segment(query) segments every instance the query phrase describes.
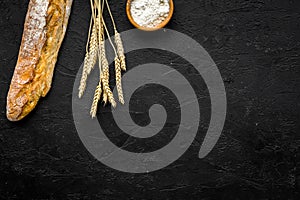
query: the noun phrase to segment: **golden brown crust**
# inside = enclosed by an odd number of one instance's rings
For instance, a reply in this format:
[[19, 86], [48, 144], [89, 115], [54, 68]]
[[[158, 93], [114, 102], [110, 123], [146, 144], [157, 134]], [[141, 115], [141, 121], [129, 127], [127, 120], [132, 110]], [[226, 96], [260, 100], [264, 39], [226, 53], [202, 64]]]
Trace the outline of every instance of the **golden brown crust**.
[[7, 98], [7, 118], [12, 121], [17, 121], [23, 118], [34, 109], [41, 96], [44, 97], [50, 89], [55, 65], [57, 58], [58, 52], [65, 34], [71, 7], [72, 0], [30, 0], [24, 26], [24, 30], [17, 63], [15, 68]]

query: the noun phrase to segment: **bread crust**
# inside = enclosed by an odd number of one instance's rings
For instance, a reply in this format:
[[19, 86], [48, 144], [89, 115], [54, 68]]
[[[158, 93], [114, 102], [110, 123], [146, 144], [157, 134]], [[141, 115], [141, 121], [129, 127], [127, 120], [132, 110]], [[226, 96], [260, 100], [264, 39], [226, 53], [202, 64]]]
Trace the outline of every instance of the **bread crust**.
[[54, 69], [57, 59], [58, 52], [63, 40], [65, 34], [72, 3], [72, 0], [30, 0], [24, 26], [23, 34], [17, 62], [7, 97], [7, 118], [11, 121], [16, 121], [20, 120], [30, 113], [35, 107], [41, 97], [45, 97], [51, 86]]

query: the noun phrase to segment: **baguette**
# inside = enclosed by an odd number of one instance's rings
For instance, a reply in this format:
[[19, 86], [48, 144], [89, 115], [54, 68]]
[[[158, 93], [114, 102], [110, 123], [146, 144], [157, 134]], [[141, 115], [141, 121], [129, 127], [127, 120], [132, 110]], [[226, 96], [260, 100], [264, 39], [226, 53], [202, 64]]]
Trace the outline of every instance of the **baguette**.
[[7, 97], [7, 118], [11, 121], [18, 121], [22, 119], [34, 109], [41, 97], [45, 97], [50, 89], [55, 65], [57, 60], [58, 52], [63, 40], [65, 34], [72, 3], [72, 0], [30, 0], [24, 26], [23, 34], [17, 62], [11, 82], [9, 91]]

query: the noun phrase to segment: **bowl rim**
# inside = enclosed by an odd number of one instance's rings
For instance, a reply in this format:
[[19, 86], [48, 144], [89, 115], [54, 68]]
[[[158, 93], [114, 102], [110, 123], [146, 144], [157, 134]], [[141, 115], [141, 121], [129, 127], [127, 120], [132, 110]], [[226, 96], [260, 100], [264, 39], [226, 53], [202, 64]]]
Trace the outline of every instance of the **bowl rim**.
[[160, 29], [164, 27], [168, 24], [172, 17], [174, 10], [174, 5], [173, 0], [169, 0], [170, 8], [169, 14], [164, 21], [155, 27], [151, 28], [146, 27], [142, 26], [141, 26], [135, 22], [131, 14], [130, 7], [131, 9], [131, 4], [132, 0], [127, 0], [126, 9], [127, 16], [130, 22], [137, 28], [141, 30], [148, 31], [154, 31]]

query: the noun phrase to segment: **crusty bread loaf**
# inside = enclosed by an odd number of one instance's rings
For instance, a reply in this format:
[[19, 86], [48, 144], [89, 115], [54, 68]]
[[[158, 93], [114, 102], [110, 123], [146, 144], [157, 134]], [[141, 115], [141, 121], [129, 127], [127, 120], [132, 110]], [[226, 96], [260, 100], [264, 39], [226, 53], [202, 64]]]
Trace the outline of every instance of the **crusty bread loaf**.
[[63, 40], [65, 34], [72, 3], [72, 0], [30, 0], [24, 26], [23, 35], [18, 58], [8, 94], [7, 99], [7, 118], [12, 121], [17, 121], [22, 119], [34, 109], [40, 98], [45, 96], [50, 89], [55, 65], [59, 49]]

